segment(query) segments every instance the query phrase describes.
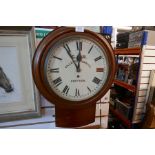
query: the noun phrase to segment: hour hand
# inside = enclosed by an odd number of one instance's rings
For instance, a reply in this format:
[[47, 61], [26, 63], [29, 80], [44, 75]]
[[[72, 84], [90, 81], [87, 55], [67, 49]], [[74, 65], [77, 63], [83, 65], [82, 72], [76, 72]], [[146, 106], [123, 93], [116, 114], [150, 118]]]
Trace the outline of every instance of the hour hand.
[[82, 57], [81, 56], [81, 52], [79, 50], [79, 54], [77, 56], [77, 61], [78, 63], [77, 68], [77, 72], [80, 72], [81, 68], [80, 70], [80, 64]]
[[71, 51], [68, 45], [69, 44], [64, 44], [64, 47], [67, 52], [67, 53], [73, 62], [77, 70], [78, 67], [73, 58], [71, 54]]

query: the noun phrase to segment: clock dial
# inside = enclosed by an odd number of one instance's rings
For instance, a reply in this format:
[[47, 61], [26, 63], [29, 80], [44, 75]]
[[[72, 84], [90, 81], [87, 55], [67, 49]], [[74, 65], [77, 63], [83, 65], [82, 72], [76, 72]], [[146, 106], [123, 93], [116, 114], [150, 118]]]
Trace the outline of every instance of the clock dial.
[[67, 38], [61, 40], [51, 47], [47, 55], [45, 62], [44, 69], [44, 73], [45, 81], [49, 88], [62, 98], [72, 101], [80, 101], [88, 99], [92, 97], [98, 93], [102, 88], [106, 81], [108, 77], [109, 69], [109, 64], [108, 59], [106, 53], [100, 45], [93, 41], [84, 37], [74, 37], [76, 36]]

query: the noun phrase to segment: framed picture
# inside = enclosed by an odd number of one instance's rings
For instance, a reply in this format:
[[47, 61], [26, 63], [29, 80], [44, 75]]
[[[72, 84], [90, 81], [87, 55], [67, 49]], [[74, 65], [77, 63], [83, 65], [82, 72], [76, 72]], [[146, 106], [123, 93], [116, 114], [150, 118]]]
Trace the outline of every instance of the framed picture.
[[31, 67], [32, 58], [35, 50], [35, 35], [34, 28], [32, 27], [0, 27], [0, 122], [9, 121], [20, 119], [30, 118], [39, 116], [40, 114], [40, 96], [33, 82]]
[[155, 107], [155, 70], [152, 70], [150, 76], [149, 84], [147, 94], [147, 100], [146, 98], [147, 104], [153, 104]]
[[84, 26], [84, 28], [97, 33], [101, 33], [102, 29], [102, 27], [100, 26]]
[[146, 111], [145, 116], [143, 122], [143, 126], [141, 126], [145, 129], [148, 128], [146, 129], [151, 128], [155, 128], [155, 70], [152, 70], [150, 76], [149, 85], [147, 93], [147, 97], [146, 102], [147, 103], [145, 107], [145, 113]]

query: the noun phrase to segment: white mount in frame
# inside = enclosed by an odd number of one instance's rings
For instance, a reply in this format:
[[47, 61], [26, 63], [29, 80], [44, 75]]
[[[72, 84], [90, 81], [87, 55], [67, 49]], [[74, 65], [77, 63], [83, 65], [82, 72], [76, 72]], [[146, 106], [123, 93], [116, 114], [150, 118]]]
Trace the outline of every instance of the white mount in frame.
[[34, 53], [35, 49], [35, 37], [34, 28], [32, 27], [0, 27], [0, 122], [9, 121], [20, 119], [30, 118], [39, 116], [40, 114], [40, 96], [33, 82], [31, 66], [32, 61], [32, 57]]

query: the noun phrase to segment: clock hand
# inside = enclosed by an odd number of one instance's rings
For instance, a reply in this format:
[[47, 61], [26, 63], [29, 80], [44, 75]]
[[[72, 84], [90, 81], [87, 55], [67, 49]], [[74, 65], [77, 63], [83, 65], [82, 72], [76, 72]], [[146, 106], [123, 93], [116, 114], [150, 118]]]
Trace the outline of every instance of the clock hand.
[[81, 52], [82, 46], [82, 42], [79, 42], [79, 47], [78, 45], [79, 53], [77, 56], [77, 60], [78, 64], [77, 68], [77, 72], [80, 72], [81, 71], [80, 67], [80, 63], [82, 59]]
[[77, 68], [77, 72], [80, 72], [80, 60], [81, 62], [80, 58], [81, 60], [80, 51], [77, 57], [77, 61], [78, 63]]
[[82, 71], [80, 69], [80, 62], [78, 62], [77, 68], [77, 72], [78, 72]]
[[74, 64], [77, 70], [78, 67], [73, 58], [71, 54], [71, 51], [68, 45], [66, 44], [65, 43], [64, 47], [67, 52], [67, 53], [71, 59]]

